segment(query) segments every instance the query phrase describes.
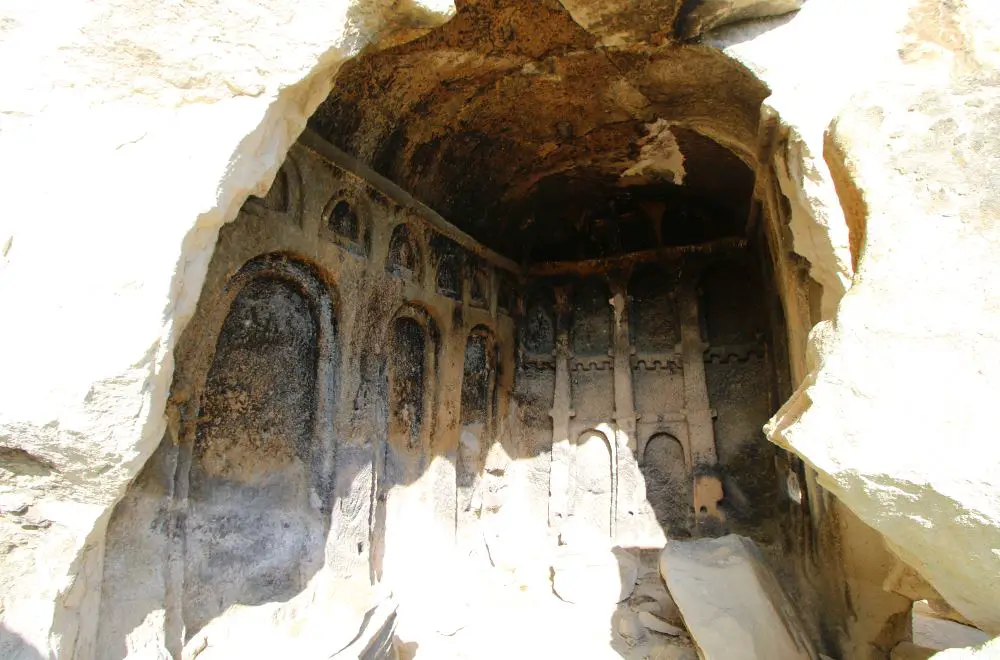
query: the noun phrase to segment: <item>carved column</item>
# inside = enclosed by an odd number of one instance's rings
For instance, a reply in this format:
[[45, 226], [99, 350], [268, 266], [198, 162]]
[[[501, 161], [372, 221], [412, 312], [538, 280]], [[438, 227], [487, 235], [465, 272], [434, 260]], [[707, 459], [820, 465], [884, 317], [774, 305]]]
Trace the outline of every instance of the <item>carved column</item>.
[[[461, 386], [464, 370], [465, 345], [467, 333], [463, 324], [458, 328], [443, 328], [441, 359], [434, 382], [437, 407], [431, 453], [432, 461], [428, 468], [434, 472], [432, 500], [437, 511], [435, 519], [439, 521], [449, 520], [453, 522], [442, 541], [454, 547], [456, 538], [457, 512], [456, 470], [461, 429], [460, 411], [461, 399]], [[433, 457], [440, 457], [444, 459], [435, 461]]]
[[[613, 497], [612, 536], [616, 537], [619, 519], [628, 515], [628, 511], [635, 511], [635, 504], [632, 500], [642, 479], [638, 466], [636, 453], [638, 444], [636, 435], [637, 424], [631, 368], [631, 349], [626, 285], [627, 275], [613, 277], [610, 283], [612, 296], [610, 302], [613, 308], [614, 330], [612, 355], [613, 359], [614, 414], [617, 451], [613, 455], [617, 458], [612, 477], [612, 489]], [[623, 480], [626, 485], [626, 495], [622, 498], [620, 486]]]
[[704, 365], [704, 352], [707, 348], [701, 337], [697, 280], [690, 275], [683, 278], [679, 285], [677, 293], [678, 308], [681, 325], [681, 346], [684, 382], [685, 413], [688, 427], [690, 457], [694, 478], [693, 491], [694, 509], [699, 531], [708, 532], [709, 528], [720, 528], [726, 517], [717, 507], [723, 496], [722, 485], [717, 472], [717, 458], [713, 424]]
[[570, 419], [575, 415], [571, 408], [571, 389], [569, 371], [570, 348], [569, 337], [569, 329], [570, 295], [567, 287], [558, 287], [555, 291], [556, 302], [555, 373], [553, 404], [550, 414], [553, 428], [550, 477], [549, 523], [551, 532], [558, 534], [569, 513], [569, 494], [573, 454], [569, 434]]
[[611, 302], [614, 312], [614, 334], [613, 355], [615, 410], [615, 420], [619, 429], [627, 435], [627, 447], [634, 453], [637, 447], [636, 434], [637, 418], [635, 408], [631, 367], [631, 350], [628, 314], [628, 301], [625, 283], [621, 278], [611, 281], [612, 298]]

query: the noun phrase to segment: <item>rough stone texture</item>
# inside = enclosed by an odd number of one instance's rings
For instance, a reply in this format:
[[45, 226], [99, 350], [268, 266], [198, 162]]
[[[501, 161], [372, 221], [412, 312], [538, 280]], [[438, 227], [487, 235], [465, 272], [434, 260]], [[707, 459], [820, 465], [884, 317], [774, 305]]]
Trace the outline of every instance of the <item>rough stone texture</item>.
[[[834, 322], [814, 331], [812, 375], [773, 423], [773, 438], [806, 458], [819, 471], [821, 483], [888, 539], [895, 552], [914, 568], [962, 615], [989, 632], [1000, 632], [1000, 510], [996, 496], [1000, 449], [985, 439], [995, 432], [987, 414], [1000, 392], [1000, 374], [994, 369], [1000, 304], [993, 281], [997, 279], [997, 168], [1000, 85], [990, 70], [996, 61], [996, 21], [987, 29], [984, 17], [996, 15], [995, 4], [970, 2], [954, 15], [934, 3], [912, 3], [898, 34], [902, 60], [892, 77], [858, 95], [831, 126], [827, 154], [845, 198], [856, 202], [845, 206], [853, 226], [864, 228], [864, 242], [854, 286], [843, 301]], [[942, 26], [929, 33], [929, 23]]]
[[[989, 410], [998, 390], [992, 360], [995, 329], [991, 173], [994, 80], [970, 75], [1000, 63], [997, 6], [991, 2], [812, 0], [796, 15], [724, 28], [697, 44], [676, 43], [685, 10], [701, 25], [775, 3], [549, 3], [470, 2], [446, 29], [427, 34], [451, 8], [416, 4], [402, 17], [380, 4], [67, 4], [56, 16], [23, 2], [2, 9], [3, 88], [0, 174], [12, 192], [0, 231], [0, 309], [17, 322], [0, 324], [0, 431], [1, 653], [6, 657], [177, 654], [182, 641], [193, 656], [210, 627], [221, 639], [248, 626], [282, 639], [274, 603], [230, 608], [185, 641], [182, 626], [220, 613], [176, 585], [211, 557], [177, 555], [176, 541], [233, 500], [203, 486], [213, 469], [232, 473], [260, 528], [238, 518], [217, 537], [252, 579], [223, 593], [225, 604], [303, 594], [325, 603], [334, 591], [324, 576], [368, 573], [461, 610], [465, 576], [449, 550], [523, 577], [549, 561], [527, 561], [567, 521], [647, 542], [666, 531], [716, 530], [757, 502], [733, 496], [776, 486], [720, 477], [719, 467], [753, 474], [769, 456], [743, 452], [764, 403], [734, 411], [719, 403], [760, 390], [760, 376], [717, 369], [702, 344], [696, 280], [652, 295], [678, 294], [677, 325], [651, 320], [677, 342], [640, 346], [633, 366], [624, 288], [609, 281], [614, 330], [601, 333], [596, 304], [575, 320], [573, 292], [550, 287], [550, 313], [528, 318], [538, 333], [513, 362], [513, 328], [506, 326], [505, 386], [513, 390], [510, 417], [482, 409], [481, 391], [470, 387], [463, 417], [462, 372], [481, 373], [482, 355], [465, 356], [475, 319], [497, 318], [501, 295], [482, 295], [503, 275], [460, 272], [453, 237], [427, 245], [417, 260], [409, 242], [365, 226], [366, 212], [402, 213], [405, 192], [378, 201], [357, 181], [305, 186], [294, 159], [277, 169], [344, 58], [385, 32], [400, 29], [345, 70], [334, 98], [335, 137], [474, 234], [518, 249], [518, 229], [536, 227], [550, 259], [569, 234], [572, 259], [646, 247], [667, 228], [680, 245], [759, 227], [781, 299], [767, 325], [786, 329], [790, 383], [806, 383], [772, 428], [772, 438], [805, 456], [829, 488], [974, 623], [996, 630], [996, 466], [986, 417], [956, 411]], [[326, 409], [284, 391], [291, 410], [314, 410], [315, 419], [224, 419], [225, 435], [212, 439], [197, 406], [228, 306], [214, 304], [241, 265], [272, 251], [292, 251], [339, 277], [336, 321], [349, 328], [342, 370], [315, 373]], [[898, 596], [872, 593], [882, 582], [881, 541], [863, 536], [802, 468], [776, 454], [789, 494], [781, 518], [798, 532], [785, 548], [830, 585], [829, 624], [854, 616], [859, 647], [878, 637], [884, 655], [899, 638]], [[673, 215], [640, 203], [605, 206], [608, 180], [638, 190], [654, 183], [684, 186], [698, 198], [734, 199], [719, 227], [696, 203]], [[285, 523], [295, 529], [276, 564], [245, 560], [243, 541], [268, 539]], [[175, 355], [175, 343], [195, 309], [207, 272], [209, 300], [193, 355]], [[416, 298], [449, 313], [432, 320], [409, 307], [396, 335], [387, 330], [397, 303]], [[616, 236], [607, 215], [621, 212], [615, 222], [634, 231], [649, 217], [669, 220], [647, 234]], [[354, 349], [382, 342], [410, 347], [402, 361]], [[187, 364], [176, 384], [169, 428], [162, 416], [174, 360]], [[215, 410], [268, 409], [251, 389]], [[260, 479], [250, 455], [263, 446], [263, 467], [280, 466], [282, 484]], [[814, 331], [811, 357], [805, 336], [817, 322], [833, 319], [857, 265], [858, 276], [835, 321]], [[447, 615], [426, 629], [457, 635], [463, 618]], [[872, 89], [842, 115], [825, 143], [825, 130], [853, 93]], [[529, 211], [566, 207], [567, 214], [532, 225]], [[431, 374], [452, 385], [449, 396], [432, 400]], [[251, 192], [240, 226], [216, 237]], [[308, 369], [292, 360], [293, 380], [309, 389]], [[393, 90], [398, 103], [382, 104], [370, 88]], [[283, 310], [301, 309], [293, 294], [281, 294]], [[220, 372], [247, 382], [235, 361]], [[264, 364], [260, 382], [275, 382], [274, 365]], [[647, 463], [641, 444], [659, 434]], [[301, 313], [296, 332], [281, 337], [310, 335]], [[273, 428], [289, 438], [249, 437]], [[763, 209], [746, 206], [752, 187]], [[312, 575], [321, 546], [325, 569]], [[691, 517], [676, 510], [691, 498]]]
[[663, 634], [674, 636], [679, 636], [683, 635], [685, 631], [683, 629], [673, 625], [648, 612], [643, 611], [638, 614], [639, 621], [648, 629]]
[[19, 66], [3, 68], [0, 129], [1, 175], [11, 195], [0, 225], [0, 304], [5, 317], [19, 320], [1, 327], [0, 442], [3, 446], [2, 540], [4, 551], [0, 582], [4, 657], [31, 657], [32, 648], [66, 658], [93, 653], [105, 525], [112, 507], [165, 434], [164, 406], [171, 377], [175, 342], [194, 310], [220, 225], [232, 219], [249, 192], [264, 193], [308, 116], [329, 91], [331, 74], [338, 64], [399, 21], [437, 24], [452, 10], [448, 3], [409, 3], [405, 18], [377, 2], [164, 3], [62, 2], [56, 15], [33, 3], [11, 3], [0, 9], [0, 57]]
[[1000, 638], [994, 638], [994, 639], [978, 647], [974, 648], [950, 649], [931, 656], [937, 660], [965, 660], [969, 658], [980, 660], [994, 660], [1000, 656]]
[[[644, 201], [660, 201], [657, 212], [669, 228], [683, 227], [692, 235], [685, 242], [697, 242], [724, 229], [730, 236], [742, 233], [754, 180], [749, 168], [760, 107], [767, 90], [739, 64], [704, 46], [656, 42], [602, 48], [595, 34], [574, 20], [574, 9], [547, 2], [503, 3], [492, 1], [463, 4], [455, 20], [411, 43], [363, 55], [342, 69], [333, 93], [309, 122], [319, 133], [412, 193], [480, 241], [517, 260], [581, 259], [615, 254], [613, 225], [619, 223], [626, 252], [650, 246]], [[667, 1], [651, 9], [668, 13], [675, 3]], [[636, 8], [622, 7], [628, 19], [638, 19]]]
[[719, 538], [669, 542], [660, 557], [660, 572], [703, 658], [707, 660], [721, 659], [774, 660], [813, 659], [817, 656], [797, 616], [795, 608], [764, 563], [753, 541], [735, 534]]

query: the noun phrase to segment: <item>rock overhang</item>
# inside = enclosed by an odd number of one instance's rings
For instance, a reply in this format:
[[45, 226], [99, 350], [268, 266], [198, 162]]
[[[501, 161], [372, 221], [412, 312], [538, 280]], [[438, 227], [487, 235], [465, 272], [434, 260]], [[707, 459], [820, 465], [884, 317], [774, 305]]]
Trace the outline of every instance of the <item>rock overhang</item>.
[[[609, 41], [610, 28], [581, 4], [479, 2], [461, 4], [454, 19], [406, 44], [366, 52], [339, 70], [332, 92], [310, 121], [316, 131], [416, 196], [481, 242], [518, 261], [593, 258], [653, 245], [650, 235], [666, 232], [666, 243], [691, 243], [718, 237], [743, 235], [754, 187], [755, 147], [760, 105], [769, 90], [748, 70], [719, 51], [697, 43], [682, 42], [669, 30], [659, 37], [633, 32], [626, 41]], [[673, 25], [680, 3], [660, 3], [657, 16], [644, 21]], [[597, 239], [609, 229], [620, 237]]]

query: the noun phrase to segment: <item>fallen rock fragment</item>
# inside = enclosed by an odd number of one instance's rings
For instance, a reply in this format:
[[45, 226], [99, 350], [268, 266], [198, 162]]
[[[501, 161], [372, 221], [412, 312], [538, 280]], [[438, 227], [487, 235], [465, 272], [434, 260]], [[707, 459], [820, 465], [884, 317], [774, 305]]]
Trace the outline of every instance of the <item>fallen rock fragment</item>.
[[794, 609], [778, 583], [764, 563], [753, 541], [737, 534], [719, 538], [668, 542], [660, 557], [660, 572], [678, 608], [703, 660], [816, 660], [818, 656], [805, 633]]

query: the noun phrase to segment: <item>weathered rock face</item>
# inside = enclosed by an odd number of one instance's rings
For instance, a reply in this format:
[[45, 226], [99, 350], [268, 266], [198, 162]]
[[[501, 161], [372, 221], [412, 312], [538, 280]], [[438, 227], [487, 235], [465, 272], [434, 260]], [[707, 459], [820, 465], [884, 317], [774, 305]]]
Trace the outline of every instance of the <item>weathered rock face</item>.
[[[194, 654], [264, 646], [336, 655], [353, 639], [381, 654], [394, 619], [367, 579], [396, 587], [412, 613], [446, 600], [461, 612], [474, 579], [494, 570], [553, 600], [547, 562], [529, 559], [568, 529], [641, 548], [674, 536], [739, 529], [766, 544], [789, 585], [824, 583], [810, 634], [835, 647], [885, 655], [901, 639], [904, 598], [880, 592], [886, 564], [880, 540], [859, 533], [798, 460], [761, 442], [760, 426], [797, 384], [806, 384], [772, 426], [773, 439], [805, 457], [831, 490], [974, 623], [996, 628], [995, 579], [997, 457], [977, 445], [990, 429], [978, 416], [956, 414], [971, 399], [983, 410], [1000, 390], [990, 364], [996, 309], [988, 293], [994, 244], [989, 174], [994, 81], [971, 73], [999, 61], [990, 3], [811, 1], [796, 15], [688, 39], [732, 20], [791, 11], [797, 2], [467, 2], [449, 24], [434, 30], [452, 8], [413, 4], [403, 17], [379, 5], [129, 6], [82, 3], [62, 12], [57, 23], [27, 5], [4, 9], [2, 56], [22, 66], [4, 69], [0, 174], [15, 193], [0, 229], [0, 307], [18, 322], [0, 324], [0, 544], [0, 656], [81, 658]], [[924, 76], [930, 80], [854, 101], [823, 143], [829, 122], [858, 89]], [[312, 125], [360, 159], [341, 158], [313, 135], [284, 160], [307, 118], [325, 97]], [[388, 31], [384, 51], [373, 46], [334, 78], [339, 62]], [[448, 638], [464, 625], [445, 616], [426, 628]], [[486, 245], [482, 245], [412, 199], [411, 192]], [[605, 650], [642, 629], [628, 624]], [[956, 153], [947, 171], [930, 163]], [[381, 181], [365, 162], [404, 188]]]
[[[110, 657], [119, 648], [194, 648], [204, 636], [224, 637], [227, 650], [249, 642], [236, 630], [248, 621], [301, 611], [300, 605], [274, 608], [274, 602], [337, 599], [326, 576], [372, 576], [396, 592], [407, 611], [440, 607], [445, 587], [456, 598], [475, 600], [460, 576], [511, 572], [523, 583], [580, 606], [612, 607], [631, 596], [640, 567], [629, 548], [659, 547], [664, 540], [734, 525], [775, 546], [795, 515], [774, 487], [773, 451], [759, 430], [778, 401], [770, 393], [778, 364], [768, 358], [771, 338], [758, 302], [766, 294], [745, 240], [654, 250], [660, 263], [637, 269], [636, 279], [621, 278], [643, 255], [620, 255], [612, 265], [539, 264], [537, 274], [481, 246], [391, 184], [310, 132], [294, 147], [268, 194], [248, 200], [236, 221], [223, 228], [199, 306], [178, 349], [169, 415], [183, 421], [175, 441], [166, 442], [112, 514], [105, 551], [98, 647]], [[130, 555], [139, 547], [146, 551], [142, 572], [130, 572]], [[722, 474], [734, 506], [718, 501]], [[725, 423], [711, 429], [711, 404]], [[535, 575], [531, 556], [545, 568]]]
[[[982, 414], [1000, 394], [1000, 376], [992, 367], [1000, 319], [1000, 300], [990, 282], [996, 280], [997, 212], [997, 131], [1000, 85], [989, 68], [996, 60], [992, 31], [969, 32], [976, 19], [996, 12], [994, 5], [971, 3], [954, 16], [932, 3], [914, 3], [899, 34], [905, 62], [888, 81], [859, 94], [832, 124], [827, 147], [851, 226], [864, 235], [856, 280], [832, 324], [814, 332], [815, 373], [774, 422], [774, 438], [803, 456], [820, 471], [820, 483], [888, 538], [895, 552], [920, 573], [962, 614], [990, 632], [1000, 632], [1000, 611], [995, 595], [1000, 589], [1000, 513], [996, 499], [999, 456], [996, 444], [982, 440], [994, 434], [991, 420]], [[927, 24], [942, 25], [934, 40], [927, 40]]]
[[232, 219], [249, 192], [264, 192], [312, 110], [328, 94], [330, 77], [337, 65], [398, 21], [438, 24], [452, 11], [449, 3], [407, 3], [413, 12], [404, 18], [376, 3], [266, 2], [217, 4], [201, 2], [169, 7], [160, 3], [64, 2], [57, 18], [24, 2], [2, 8], [0, 54], [18, 67], [4, 67], [0, 148], [6, 155], [0, 167], [6, 190], [16, 191], [0, 221], [0, 305], [5, 319], [19, 319], [0, 328], [0, 401], [0, 508], [2, 656], [45, 655], [88, 657], [94, 650], [105, 528], [110, 510], [165, 435], [164, 407], [171, 378], [175, 341], [195, 308], [220, 225]]
[[[482, 242], [519, 261], [576, 260], [644, 249], [654, 241], [647, 225], [665, 215], [666, 232], [678, 243], [697, 242], [719, 235], [742, 236], [753, 186], [751, 163], [760, 104], [767, 90], [742, 66], [710, 48], [673, 42], [605, 46], [558, 3], [481, 3], [464, 5], [453, 21], [409, 44], [362, 55], [339, 72], [333, 93], [312, 118], [311, 125], [331, 142], [365, 161]], [[669, 18], [671, 2], [660, 8]]]
[[744, 537], [729, 535], [721, 538], [668, 542], [660, 558], [660, 572], [700, 651], [700, 656], [708, 660], [727, 658], [746, 660], [809, 660], [817, 657], [791, 602], [767, 567], [753, 542]]

